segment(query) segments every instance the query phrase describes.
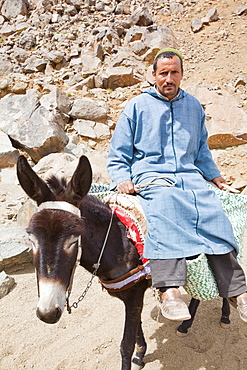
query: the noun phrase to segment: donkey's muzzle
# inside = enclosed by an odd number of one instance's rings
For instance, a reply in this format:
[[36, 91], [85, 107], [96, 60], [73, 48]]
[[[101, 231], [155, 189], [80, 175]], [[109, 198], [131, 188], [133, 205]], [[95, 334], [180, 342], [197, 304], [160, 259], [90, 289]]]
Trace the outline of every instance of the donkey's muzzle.
[[54, 324], [58, 322], [62, 314], [62, 310], [58, 307], [57, 307], [52, 310], [43, 312], [38, 308], [37, 307], [36, 313], [37, 317], [42, 321], [48, 324]]

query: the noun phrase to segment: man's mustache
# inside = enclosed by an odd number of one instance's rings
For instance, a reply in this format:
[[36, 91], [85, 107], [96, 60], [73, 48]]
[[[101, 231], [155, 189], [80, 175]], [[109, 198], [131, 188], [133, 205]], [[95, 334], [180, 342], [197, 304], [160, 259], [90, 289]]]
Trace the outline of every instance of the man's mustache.
[[175, 87], [175, 84], [173, 83], [166, 83], [165, 82], [164, 87], [173, 86]]

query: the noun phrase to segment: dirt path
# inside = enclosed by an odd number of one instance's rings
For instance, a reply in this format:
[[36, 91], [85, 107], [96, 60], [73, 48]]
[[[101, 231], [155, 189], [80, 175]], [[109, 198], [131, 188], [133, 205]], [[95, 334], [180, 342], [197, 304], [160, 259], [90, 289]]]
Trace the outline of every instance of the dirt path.
[[[35, 313], [37, 298], [35, 276], [31, 266], [14, 274], [17, 284], [13, 291], [0, 301], [0, 370], [28, 369], [43, 370], [113, 370], [120, 369], [120, 359], [119, 346], [123, 330], [124, 312], [123, 304], [117, 299], [110, 297], [107, 292], [102, 292], [96, 277], [91, 288], [77, 310], [73, 310], [72, 314], [64, 313], [59, 323], [52, 325], [45, 324], [37, 319]], [[232, 309], [231, 318], [232, 322], [230, 328], [222, 329], [219, 325], [221, 306], [221, 299], [201, 303], [193, 326], [188, 336], [184, 338], [179, 337], [175, 334], [178, 323], [171, 322], [159, 316], [151, 288], [146, 292], [143, 314], [143, 326], [148, 348], [145, 358], [145, 370], [159, 370], [163, 369], [176, 370], [199, 370], [220, 369], [245, 370], [247, 358], [246, 348], [247, 334], [247, 325], [240, 321], [236, 311]], [[78, 267], [75, 278], [71, 300], [75, 300], [81, 293], [91, 276], [82, 268]], [[190, 296], [186, 295], [184, 300], [188, 301]]]

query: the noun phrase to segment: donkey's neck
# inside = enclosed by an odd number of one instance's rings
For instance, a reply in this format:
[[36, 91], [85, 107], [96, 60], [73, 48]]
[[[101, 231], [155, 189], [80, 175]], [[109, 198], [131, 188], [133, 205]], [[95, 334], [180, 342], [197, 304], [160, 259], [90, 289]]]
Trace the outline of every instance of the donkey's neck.
[[[127, 232], [125, 227], [112, 212], [110, 208], [101, 202], [90, 197], [81, 203], [81, 214], [84, 225], [84, 232], [82, 236], [82, 254], [80, 264], [92, 273], [94, 269], [93, 265], [97, 263], [104, 244], [105, 246], [100, 262], [100, 266], [97, 275], [104, 280], [112, 280], [121, 276], [137, 266], [140, 262], [138, 253], [135, 247], [127, 237]], [[107, 232], [112, 218], [112, 222], [108, 237], [107, 236]]]

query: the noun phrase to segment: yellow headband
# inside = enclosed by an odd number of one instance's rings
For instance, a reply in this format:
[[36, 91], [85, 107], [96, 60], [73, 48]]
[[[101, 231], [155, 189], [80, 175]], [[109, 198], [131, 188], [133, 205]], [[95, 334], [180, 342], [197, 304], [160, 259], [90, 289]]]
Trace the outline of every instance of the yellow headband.
[[164, 48], [166, 49], [162, 49], [156, 54], [155, 59], [161, 54], [165, 52], [172, 52], [178, 56], [181, 60], [182, 62], [183, 58], [182, 55], [178, 50], [171, 48]]

